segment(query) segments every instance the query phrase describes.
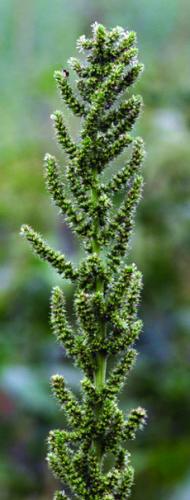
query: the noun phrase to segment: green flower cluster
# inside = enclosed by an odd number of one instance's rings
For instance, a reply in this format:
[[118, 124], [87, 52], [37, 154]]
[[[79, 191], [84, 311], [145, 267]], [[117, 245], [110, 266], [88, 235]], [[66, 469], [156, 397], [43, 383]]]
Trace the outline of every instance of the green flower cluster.
[[[128, 253], [136, 208], [141, 197], [143, 182], [141, 168], [144, 156], [143, 139], [132, 137], [131, 131], [142, 109], [142, 100], [140, 96], [129, 95], [129, 90], [142, 72], [143, 66], [137, 59], [136, 34], [117, 27], [108, 32], [102, 24], [94, 23], [92, 38], [81, 37], [77, 44], [78, 49], [85, 54], [84, 63], [72, 57], [69, 62], [71, 67], [77, 74], [77, 92], [75, 96], [69, 82], [69, 72], [65, 70], [55, 72], [55, 78], [63, 100], [73, 113], [81, 118], [81, 133], [78, 142], [74, 143], [64, 122], [64, 116], [57, 110], [52, 116], [58, 142], [67, 154], [68, 161], [63, 182], [60, 167], [54, 157], [48, 154], [45, 158], [46, 181], [49, 192], [70, 226], [82, 239], [86, 256], [77, 269], [61, 253], [50, 248], [40, 235], [27, 225], [22, 226], [21, 231], [39, 257], [48, 262], [65, 278], [72, 280], [75, 284], [74, 304], [78, 331], [73, 331], [67, 319], [63, 291], [57, 287], [53, 289], [51, 304], [51, 320], [53, 331], [57, 339], [64, 347], [67, 353], [82, 370], [84, 374], [80, 401], [76, 398], [61, 375], [53, 375], [52, 380], [53, 392], [68, 417], [68, 430], [55, 430], [50, 432], [48, 443], [48, 462], [56, 477], [69, 487], [75, 498], [90, 500], [127, 499], [130, 495], [134, 475], [126, 445], [127, 440], [132, 439], [145, 422], [146, 412], [140, 407], [132, 410], [126, 417], [117, 405], [117, 397], [136, 358], [135, 343], [139, 336], [142, 326], [137, 314], [141, 284], [141, 274], [134, 265], [126, 265], [125, 258]], [[122, 168], [105, 181], [104, 168], [128, 147], [129, 157]], [[119, 210], [115, 210], [114, 195], [121, 190], [124, 195]], [[55, 492], [55, 500], [68, 499], [64, 491]], [[111, 470], [105, 471], [105, 460], [107, 456], [112, 458]]]

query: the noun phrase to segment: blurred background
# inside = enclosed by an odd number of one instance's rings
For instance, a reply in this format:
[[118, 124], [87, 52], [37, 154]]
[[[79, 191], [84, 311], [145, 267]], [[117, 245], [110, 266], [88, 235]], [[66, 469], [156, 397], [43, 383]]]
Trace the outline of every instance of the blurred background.
[[[189, 199], [190, 183], [190, 63], [189, 59], [190, 15], [190, 4], [188, 0], [127, 0], [53, 0], [14, 1], [0, 0], [1, 91], [0, 96], [1, 113], [0, 130], [1, 143], [0, 252], [0, 313], [1, 319], [0, 336], [0, 420], [0, 479], [2, 500], [51, 500], [56, 484], [45, 463], [46, 439], [49, 429], [64, 425], [65, 421], [50, 393], [49, 376], [58, 371], [64, 373], [76, 393], [79, 389], [80, 374], [65, 357], [64, 353], [55, 342], [49, 327], [49, 299], [52, 285], [62, 283], [67, 299], [68, 311], [72, 320], [72, 306], [73, 288], [68, 282], [60, 280], [49, 267], [34, 257], [26, 243], [18, 236], [21, 223], [28, 223], [43, 234], [54, 247], [61, 249], [76, 263], [81, 257], [82, 249], [53, 206], [45, 189], [43, 175], [43, 157], [47, 151], [64, 159], [54, 140], [50, 117], [51, 112], [62, 107], [57, 94], [53, 78], [53, 70], [67, 65], [68, 56], [76, 55], [75, 40], [83, 33], [89, 35], [91, 23], [96, 20], [105, 23], [108, 28], [118, 25], [137, 31], [141, 59], [145, 64], [145, 73], [133, 91], [144, 95], [145, 109], [135, 131], [146, 141], [147, 156], [144, 168], [145, 182], [144, 198], [139, 208], [131, 255], [144, 275], [144, 286], [140, 314], [144, 321], [144, 331], [138, 344], [140, 355], [127, 387], [120, 398], [124, 410], [138, 404], [148, 409], [149, 419], [147, 427], [129, 447], [136, 472], [136, 479], [132, 496], [133, 500], [188, 500], [190, 496], [190, 423], [189, 369], [190, 347], [189, 339], [190, 317], [190, 203]], [[79, 124], [66, 111], [66, 119], [75, 137]]]

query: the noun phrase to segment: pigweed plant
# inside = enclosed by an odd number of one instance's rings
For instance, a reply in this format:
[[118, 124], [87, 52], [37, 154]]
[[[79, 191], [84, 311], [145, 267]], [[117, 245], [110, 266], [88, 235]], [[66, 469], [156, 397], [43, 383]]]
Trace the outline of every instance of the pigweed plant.
[[[68, 162], [63, 175], [55, 157], [47, 154], [45, 158], [45, 167], [47, 187], [55, 203], [66, 218], [71, 228], [82, 240], [86, 256], [77, 269], [58, 251], [52, 249], [37, 232], [27, 225], [22, 226], [21, 231], [39, 257], [53, 266], [62, 277], [69, 279], [75, 284], [74, 303], [77, 327], [75, 332], [67, 320], [64, 295], [59, 286], [53, 289], [51, 301], [51, 322], [53, 331], [57, 339], [84, 374], [81, 384], [81, 398], [77, 399], [67, 386], [63, 376], [57, 374], [52, 377], [52, 389], [68, 419], [68, 429], [51, 431], [48, 440], [48, 463], [55, 476], [70, 489], [73, 498], [98, 500], [125, 499], [130, 497], [134, 474], [133, 468], [130, 464], [130, 454], [126, 450], [127, 441], [134, 438], [138, 429], [142, 428], [146, 418], [146, 411], [140, 407], [133, 409], [125, 416], [118, 406], [117, 397], [136, 358], [134, 343], [138, 339], [142, 325], [137, 316], [137, 309], [141, 287], [141, 274], [134, 264], [127, 266], [126, 261], [136, 208], [141, 197], [143, 179], [140, 172], [144, 154], [142, 138], [134, 138], [130, 133], [142, 107], [142, 97], [128, 94], [130, 89], [141, 73], [144, 66], [137, 61], [136, 35], [119, 27], [107, 31], [103, 25], [95, 23], [92, 28], [92, 38], [80, 37], [76, 45], [83, 56], [83, 63], [74, 57], [69, 60], [70, 65], [77, 75], [77, 86], [79, 97], [75, 96], [69, 82], [68, 70], [55, 71], [55, 78], [63, 100], [73, 113], [81, 118], [81, 130], [78, 142], [73, 142], [60, 111], [56, 111], [52, 116], [58, 141], [67, 154]], [[126, 147], [131, 151], [123, 166], [116, 174], [105, 177], [104, 170]], [[123, 196], [120, 206], [116, 211], [113, 197], [120, 191]], [[53, 499], [58, 500], [69, 498], [64, 491], [57, 491]]]

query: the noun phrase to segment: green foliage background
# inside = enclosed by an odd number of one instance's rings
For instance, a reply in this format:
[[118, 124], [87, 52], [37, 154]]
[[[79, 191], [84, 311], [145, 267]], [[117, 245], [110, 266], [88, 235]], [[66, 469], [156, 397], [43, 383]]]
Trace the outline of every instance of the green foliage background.
[[[188, 0], [140, 0], [87, 0], [54, 0], [36, 0], [25, 2], [18, 0], [0, 0], [1, 87], [0, 98], [1, 111], [0, 132], [1, 142], [0, 255], [1, 259], [0, 274], [0, 314], [1, 318], [0, 339], [0, 419], [0, 479], [2, 500], [14, 499], [43, 500], [51, 499], [55, 486], [45, 464], [46, 446], [45, 440], [49, 429], [62, 424], [62, 415], [50, 395], [49, 376], [58, 371], [63, 372], [75, 390], [79, 388], [80, 373], [72, 367], [50, 333], [49, 320], [49, 299], [51, 287], [61, 281], [51, 270], [32, 255], [28, 247], [19, 236], [20, 225], [25, 222], [31, 224], [77, 263], [81, 253], [80, 246], [52, 206], [44, 185], [42, 160], [46, 151], [58, 154], [49, 116], [53, 110], [61, 107], [53, 80], [53, 70], [67, 65], [68, 57], [76, 54], [75, 43], [80, 34], [89, 33], [91, 23], [97, 20], [110, 28], [118, 24], [137, 31], [141, 59], [145, 64], [145, 72], [135, 91], [142, 94], [145, 102], [145, 110], [138, 124], [137, 133], [143, 137], [148, 152], [144, 170], [145, 180], [144, 198], [138, 211], [138, 218], [132, 249], [132, 257], [144, 274], [144, 288], [140, 313], [144, 320], [144, 331], [138, 346], [140, 353], [136, 367], [121, 398], [122, 407], [145, 406], [149, 413], [148, 426], [131, 447], [136, 473], [136, 482], [132, 499], [142, 500], [142, 496], [151, 500], [187, 500], [190, 496], [190, 434], [189, 430], [190, 408], [189, 388], [190, 266], [189, 248], [190, 244], [189, 160], [190, 98], [189, 29], [190, 7]], [[72, 320], [72, 288], [65, 280], [64, 285], [70, 315]], [[66, 111], [67, 123], [76, 138], [79, 124]]]

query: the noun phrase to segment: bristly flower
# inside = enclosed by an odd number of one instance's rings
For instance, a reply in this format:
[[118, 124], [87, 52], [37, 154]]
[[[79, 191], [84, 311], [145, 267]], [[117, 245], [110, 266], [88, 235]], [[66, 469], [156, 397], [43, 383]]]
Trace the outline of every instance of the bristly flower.
[[[92, 38], [81, 36], [76, 47], [86, 56], [85, 63], [73, 57], [68, 62], [77, 75], [76, 92], [72, 90], [69, 80], [70, 72], [66, 69], [55, 72], [55, 79], [64, 102], [73, 113], [81, 118], [81, 133], [78, 142], [74, 142], [65, 124], [62, 112], [56, 110], [52, 117], [58, 141], [69, 159], [63, 175], [55, 158], [48, 153], [45, 158], [45, 174], [48, 192], [74, 232], [80, 237], [87, 255], [76, 270], [61, 252], [51, 249], [40, 235], [27, 225], [22, 226], [21, 233], [28, 240], [36, 254], [53, 266], [62, 277], [72, 280], [75, 285], [74, 307], [76, 318], [75, 332], [68, 321], [63, 291], [56, 286], [53, 290], [51, 304], [51, 325], [56, 338], [64, 347], [66, 352], [83, 371], [84, 377], [81, 383], [81, 397], [79, 401], [67, 386], [63, 376], [55, 374], [52, 378], [52, 390], [68, 419], [68, 429], [51, 431], [48, 440], [48, 463], [56, 477], [71, 491], [72, 497], [87, 500], [123, 500], [130, 497], [134, 474], [126, 447], [127, 441], [135, 438], [137, 431], [142, 428], [146, 420], [146, 411], [140, 407], [131, 410], [126, 417], [119, 408], [117, 397], [136, 359], [135, 343], [141, 331], [142, 323], [137, 317], [137, 312], [142, 282], [141, 274], [134, 264], [128, 266], [125, 259], [128, 251], [135, 218], [136, 209], [142, 194], [143, 182], [141, 168], [144, 157], [144, 146], [141, 138], [134, 138], [131, 132], [142, 109], [142, 96], [128, 94], [131, 88], [141, 73], [144, 66], [137, 61], [136, 34], [117, 26], [109, 31], [102, 24], [94, 23], [92, 27]], [[129, 154], [122, 168], [105, 181], [104, 172], [111, 162], [127, 149]], [[116, 211], [113, 197], [119, 190], [124, 194], [120, 206]], [[55, 493], [54, 500], [70, 499], [62, 489]], [[111, 457], [113, 465], [105, 472], [104, 463], [106, 456]]]

